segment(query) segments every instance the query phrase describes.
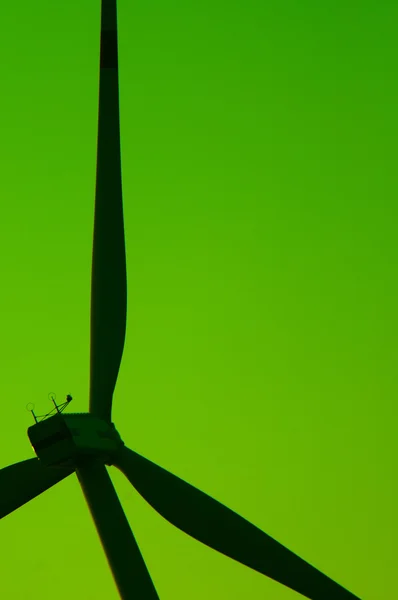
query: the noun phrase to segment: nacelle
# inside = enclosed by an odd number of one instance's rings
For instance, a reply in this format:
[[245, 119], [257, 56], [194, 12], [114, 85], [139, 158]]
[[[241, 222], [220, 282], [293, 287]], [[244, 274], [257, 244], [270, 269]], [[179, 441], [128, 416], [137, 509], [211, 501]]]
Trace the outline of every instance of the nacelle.
[[113, 424], [108, 423], [97, 417], [88, 413], [63, 414], [59, 413], [28, 428], [28, 436], [39, 459], [47, 466], [77, 467], [86, 457], [98, 455], [105, 459], [105, 462], [112, 463], [112, 454], [121, 447], [123, 443]]

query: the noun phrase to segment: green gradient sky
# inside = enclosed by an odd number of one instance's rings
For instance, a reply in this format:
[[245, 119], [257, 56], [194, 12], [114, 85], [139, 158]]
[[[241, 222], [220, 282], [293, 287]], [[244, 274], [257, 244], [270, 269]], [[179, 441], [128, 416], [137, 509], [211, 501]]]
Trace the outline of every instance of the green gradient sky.
[[[119, 0], [119, 44], [123, 178], [128, 269], [128, 330], [124, 356], [114, 400], [114, 421], [128, 445], [218, 498], [365, 600], [390, 600], [398, 596], [396, 569], [398, 529], [396, 471], [398, 295], [396, 227], [397, 221], [397, 9], [392, 2], [278, 2], [207, 0], [199, 3]], [[54, 390], [59, 400], [72, 393], [74, 411], [86, 411], [88, 391], [90, 271], [95, 177], [99, 42], [99, 0], [23, 1], [2, 5], [0, 124], [1, 414], [0, 467], [33, 456], [25, 431], [32, 421], [24, 406], [32, 400], [40, 414], [50, 408], [47, 393]], [[1, 521], [0, 598], [112, 600], [118, 597], [75, 475]], [[299, 595], [199, 544], [171, 526], [146, 505], [119, 473], [111, 474], [162, 600], [299, 599]]]

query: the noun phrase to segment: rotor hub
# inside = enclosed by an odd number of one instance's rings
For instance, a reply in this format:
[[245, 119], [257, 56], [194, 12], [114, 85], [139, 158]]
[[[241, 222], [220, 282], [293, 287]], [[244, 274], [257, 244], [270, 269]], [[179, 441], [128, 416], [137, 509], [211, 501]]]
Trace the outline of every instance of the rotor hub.
[[91, 457], [98, 457], [108, 464], [112, 464], [114, 455], [124, 444], [113, 423], [109, 423], [89, 413], [79, 413], [63, 414], [59, 413], [28, 428], [28, 436], [39, 459], [47, 466], [60, 467], [77, 467]]

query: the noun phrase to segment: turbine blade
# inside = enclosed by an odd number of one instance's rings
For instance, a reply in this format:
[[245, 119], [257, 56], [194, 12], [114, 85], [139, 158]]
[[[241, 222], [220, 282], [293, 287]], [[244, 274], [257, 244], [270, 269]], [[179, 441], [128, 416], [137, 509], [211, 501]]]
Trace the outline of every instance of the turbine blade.
[[9, 466], [0, 470], [0, 518], [4, 517], [57, 483], [72, 473], [73, 469], [61, 468], [52, 468], [44, 466], [37, 458], [32, 458]]
[[96, 527], [110, 567], [121, 597], [126, 600], [136, 598], [142, 600], [159, 600], [157, 593], [145, 563], [105, 466], [101, 463], [94, 459], [81, 465], [76, 472]]
[[217, 501], [181, 479], [127, 448], [123, 447], [113, 462], [126, 476], [137, 490], [153, 508], [172, 524], [201, 542], [235, 560], [273, 579], [312, 600], [359, 600], [358, 598], [249, 522]]
[[117, 21], [116, 0], [103, 0], [101, 15], [100, 73], [96, 187], [91, 292], [91, 346], [90, 369], [90, 412], [108, 421], [111, 420], [112, 397], [122, 356], [125, 336], [127, 293], [125, 248], [122, 195], [119, 114], [118, 72]]

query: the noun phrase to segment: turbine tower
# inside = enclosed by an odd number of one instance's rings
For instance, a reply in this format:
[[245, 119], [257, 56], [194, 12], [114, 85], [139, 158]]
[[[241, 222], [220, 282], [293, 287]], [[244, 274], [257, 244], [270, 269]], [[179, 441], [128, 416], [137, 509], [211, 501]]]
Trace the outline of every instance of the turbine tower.
[[243, 518], [214, 499], [125, 446], [112, 421], [112, 399], [123, 351], [126, 325], [126, 267], [122, 195], [118, 83], [117, 0], [102, 0], [101, 19], [98, 136], [91, 292], [90, 387], [89, 413], [64, 414], [61, 410], [28, 428], [28, 435], [37, 457], [17, 463], [0, 470], [0, 519], [75, 472], [82, 488], [121, 598], [125, 600], [154, 600], [159, 597], [110, 478], [107, 467], [113, 465], [122, 471], [136, 489], [153, 508], [172, 524], [204, 544], [288, 587], [311, 600], [360, 600], [351, 593]]

